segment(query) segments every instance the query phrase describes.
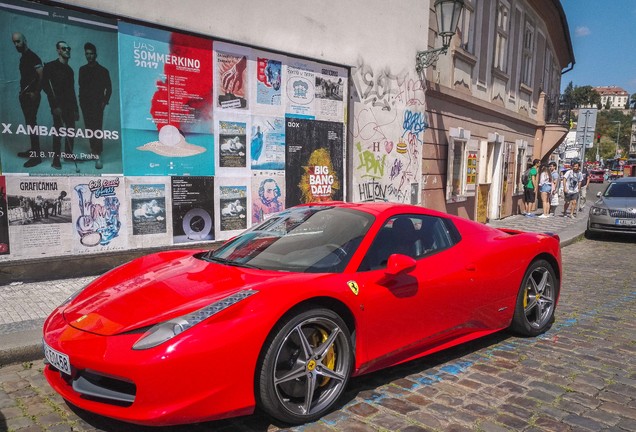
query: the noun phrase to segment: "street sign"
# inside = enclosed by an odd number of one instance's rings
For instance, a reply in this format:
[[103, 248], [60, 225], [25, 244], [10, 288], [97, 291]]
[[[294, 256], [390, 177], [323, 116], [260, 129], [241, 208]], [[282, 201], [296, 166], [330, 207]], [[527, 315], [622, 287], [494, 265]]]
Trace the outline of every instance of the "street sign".
[[597, 120], [597, 114], [598, 110], [596, 108], [580, 109], [578, 118], [575, 141], [577, 145], [587, 148], [592, 148], [594, 139], [596, 122]]

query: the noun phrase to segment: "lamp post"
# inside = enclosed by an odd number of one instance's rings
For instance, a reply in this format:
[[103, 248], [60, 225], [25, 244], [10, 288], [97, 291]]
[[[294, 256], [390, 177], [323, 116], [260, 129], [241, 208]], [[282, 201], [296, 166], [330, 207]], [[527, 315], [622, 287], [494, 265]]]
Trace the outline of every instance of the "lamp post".
[[616, 141], [616, 145], [615, 158], [617, 158], [620, 156], [619, 153], [619, 142], [620, 132], [621, 122], [619, 121], [612, 121], [612, 123], [616, 123], [618, 125], [618, 129]]
[[464, 0], [435, 0], [434, 6], [437, 19], [438, 31], [438, 35], [442, 37], [442, 47], [424, 51], [418, 51], [416, 55], [416, 69], [418, 73], [423, 73], [425, 69], [435, 63], [441, 54], [445, 54], [450, 46], [450, 40], [455, 33], [464, 4]]

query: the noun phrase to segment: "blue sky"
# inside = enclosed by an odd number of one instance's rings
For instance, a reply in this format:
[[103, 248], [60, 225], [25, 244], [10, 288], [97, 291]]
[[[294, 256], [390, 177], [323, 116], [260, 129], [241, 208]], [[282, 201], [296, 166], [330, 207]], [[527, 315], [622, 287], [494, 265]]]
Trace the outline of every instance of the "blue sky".
[[562, 76], [562, 90], [566, 87], [571, 80], [575, 86], [602, 86], [617, 85], [631, 94], [636, 93], [636, 0], [560, 0], [567, 18], [574, 50], [575, 62], [574, 69]]

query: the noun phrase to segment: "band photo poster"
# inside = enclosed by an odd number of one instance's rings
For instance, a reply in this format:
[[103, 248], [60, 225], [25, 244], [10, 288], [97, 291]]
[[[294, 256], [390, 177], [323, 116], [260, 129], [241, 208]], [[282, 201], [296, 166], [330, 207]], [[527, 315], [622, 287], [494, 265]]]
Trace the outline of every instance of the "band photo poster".
[[118, 48], [118, 33], [116, 21], [72, 11], [60, 13], [60, 9], [29, 2], [8, 1], [0, 4], [0, 26], [5, 32], [3, 38], [10, 39], [12, 43], [0, 43], [0, 51], [4, 60], [0, 65], [0, 74], [4, 77], [0, 84], [0, 97], [3, 102], [0, 156], [4, 173], [59, 176], [97, 175], [122, 172], [122, 162], [120, 120]]

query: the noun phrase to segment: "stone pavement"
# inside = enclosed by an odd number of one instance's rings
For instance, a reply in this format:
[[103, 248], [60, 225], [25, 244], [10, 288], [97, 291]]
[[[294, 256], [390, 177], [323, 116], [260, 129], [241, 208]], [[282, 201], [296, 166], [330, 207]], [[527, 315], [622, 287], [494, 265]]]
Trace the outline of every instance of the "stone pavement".
[[[41, 346], [41, 328], [44, 320], [54, 308], [75, 292], [93, 280], [96, 276], [83, 277], [33, 282], [15, 282], [5, 285], [0, 285], [0, 366], [21, 361], [28, 361], [42, 357]], [[576, 219], [564, 218], [559, 216], [547, 218], [529, 217], [518, 215], [491, 222], [491, 226], [517, 229], [525, 231], [544, 232], [554, 232], [560, 235], [562, 246], [566, 246], [581, 237], [585, 230], [587, 218], [587, 208]], [[557, 210], [557, 215], [562, 214], [562, 204]]]
[[[114, 421], [79, 410], [65, 403], [46, 383], [42, 375], [43, 363], [41, 359], [0, 367], [0, 430], [20, 432], [44, 431], [179, 432], [220, 431], [230, 432], [265, 431], [333, 432], [392, 431], [409, 432], [432, 431], [526, 432], [579, 431], [636, 432], [636, 289], [633, 269], [636, 244], [632, 239], [609, 238], [601, 240], [575, 241], [563, 249], [564, 278], [555, 323], [549, 331], [537, 338], [521, 338], [503, 332], [433, 355], [382, 371], [352, 379], [338, 408], [315, 423], [288, 428], [260, 414], [228, 420], [176, 427], [151, 429]], [[80, 287], [85, 279], [72, 282]], [[569, 224], [581, 222], [573, 219]]]

